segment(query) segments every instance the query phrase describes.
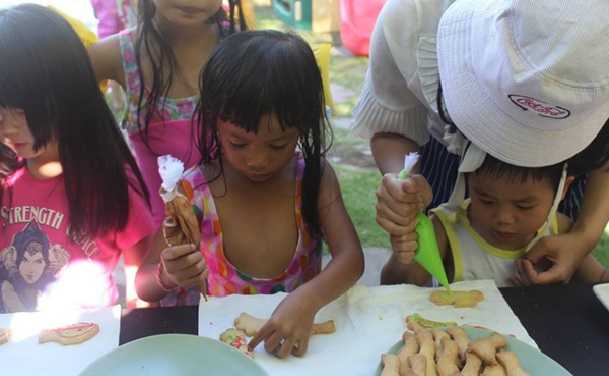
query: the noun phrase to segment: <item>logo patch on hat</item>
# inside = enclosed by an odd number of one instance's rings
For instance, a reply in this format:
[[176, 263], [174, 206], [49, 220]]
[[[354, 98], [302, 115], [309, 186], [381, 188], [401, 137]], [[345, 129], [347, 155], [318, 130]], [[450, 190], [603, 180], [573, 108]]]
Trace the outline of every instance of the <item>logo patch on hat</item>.
[[536, 113], [541, 116], [556, 119], [562, 119], [566, 118], [570, 116], [570, 111], [566, 109], [559, 106], [551, 105], [537, 99], [526, 96], [510, 94], [508, 96], [511, 101], [517, 106], [526, 111], [530, 110]]

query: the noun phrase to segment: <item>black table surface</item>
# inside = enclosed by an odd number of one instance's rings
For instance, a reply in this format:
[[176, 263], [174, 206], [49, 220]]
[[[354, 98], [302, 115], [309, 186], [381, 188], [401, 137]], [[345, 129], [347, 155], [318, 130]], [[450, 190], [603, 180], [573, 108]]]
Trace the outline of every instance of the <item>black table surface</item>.
[[[574, 375], [609, 375], [609, 313], [597, 299], [593, 292], [592, 285], [570, 284], [568, 285], [534, 286], [523, 288], [518, 287], [500, 289], [505, 299], [543, 352], [558, 362]], [[136, 309], [124, 311], [121, 323], [120, 343], [122, 344], [145, 336], [168, 333], [198, 334], [198, 306], [185, 307]]]

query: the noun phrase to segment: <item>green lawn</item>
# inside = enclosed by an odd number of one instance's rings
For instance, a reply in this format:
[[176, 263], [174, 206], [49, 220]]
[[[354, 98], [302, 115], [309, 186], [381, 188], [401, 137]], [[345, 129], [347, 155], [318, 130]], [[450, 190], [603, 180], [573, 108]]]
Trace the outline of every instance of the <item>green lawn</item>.
[[594, 252], [594, 255], [600, 263], [609, 268], [609, 235], [607, 229], [606, 229], [604, 234], [601, 239]]
[[344, 201], [350, 216], [358, 232], [361, 242], [364, 247], [389, 247], [388, 237], [380, 228], [376, 223], [375, 218], [376, 191], [380, 176], [379, 172], [343, 165], [334, 165], [341, 185]]

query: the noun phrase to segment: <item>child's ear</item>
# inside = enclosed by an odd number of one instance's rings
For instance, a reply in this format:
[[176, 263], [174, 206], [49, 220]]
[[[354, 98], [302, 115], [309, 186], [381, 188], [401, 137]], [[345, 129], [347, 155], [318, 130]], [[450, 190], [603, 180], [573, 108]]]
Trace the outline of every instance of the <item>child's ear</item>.
[[565, 182], [561, 196], [561, 201], [565, 199], [566, 195], [567, 194], [569, 190], [571, 185], [575, 179], [575, 177], [573, 176], [567, 176], [565, 180]]

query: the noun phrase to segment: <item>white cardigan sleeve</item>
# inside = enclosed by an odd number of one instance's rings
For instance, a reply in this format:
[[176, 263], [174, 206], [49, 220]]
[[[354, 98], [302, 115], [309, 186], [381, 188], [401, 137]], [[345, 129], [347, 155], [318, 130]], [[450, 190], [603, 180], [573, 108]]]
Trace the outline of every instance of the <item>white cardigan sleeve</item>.
[[[382, 10], [372, 35], [369, 65], [361, 95], [354, 111], [354, 118], [353, 129], [359, 135], [365, 137], [372, 137], [375, 133], [384, 132], [389, 132], [401, 134], [420, 145], [426, 144], [429, 134], [427, 127], [427, 114], [428, 110], [417, 98], [408, 86], [408, 82], [416, 71], [417, 11], [414, 2], [406, 0], [390, 0]], [[402, 41], [413, 41], [406, 46], [410, 51], [392, 51], [386, 37], [385, 33], [396, 33]], [[394, 57], [394, 52], [402, 54], [400, 61], [409, 66], [398, 66]], [[391, 13], [397, 10], [404, 14]], [[408, 37], [409, 32], [413, 37]]]

